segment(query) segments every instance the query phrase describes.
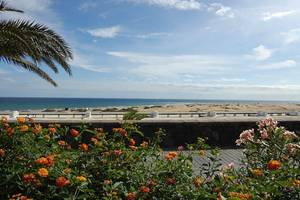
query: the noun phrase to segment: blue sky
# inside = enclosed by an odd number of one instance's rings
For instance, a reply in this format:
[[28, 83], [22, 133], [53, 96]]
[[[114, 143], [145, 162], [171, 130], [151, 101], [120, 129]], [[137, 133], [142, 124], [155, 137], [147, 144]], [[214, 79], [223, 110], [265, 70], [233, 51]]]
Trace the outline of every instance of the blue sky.
[[25, 14], [9, 13], [1, 14], [1, 18], [22, 18], [46, 24], [61, 34], [73, 49], [75, 59], [71, 61], [74, 76], [70, 77], [61, 70], [59, 75], [55, 75], [44, 67], [54, 78], [59, 85], [56, 89], [33, 74], [21, 70], [14, 66], [1, 63], [0, 74], [0, 96], [78, 97], [152, 98], [233, 99], [282, 100], [300, 100], [300, 26], [299, 22], [300, 12], [300, 0], [268, 0], [133, 0], [8, 0], [9, 5], [25, 10]]

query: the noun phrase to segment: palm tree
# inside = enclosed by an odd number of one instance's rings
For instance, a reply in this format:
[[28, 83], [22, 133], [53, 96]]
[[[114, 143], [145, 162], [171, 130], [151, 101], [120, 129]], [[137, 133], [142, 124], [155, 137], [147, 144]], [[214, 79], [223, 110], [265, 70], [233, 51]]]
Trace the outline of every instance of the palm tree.
[[[44, 64], [56, 73], [58, 73], [57, 65], [59, 65], [70, 75], [72, 74], [70, 66], [68, 62], [72, 57], [72, 53], [69, 47], [62, 37], [47, 27], [43, 25], [28, 21], [22, 20], [0, 20], [0, 61], [3, 61], [9, 64], [14, 64], [26, 70], [33, 72], [53, 85], [57, 86], [56, 82], [43, 70], [40, 68], [41, 64]], [[0, 12], [9, 11], [18, 12], [22, 13], [23, 11], [8, 7], [5, 1], [0, 1]]]

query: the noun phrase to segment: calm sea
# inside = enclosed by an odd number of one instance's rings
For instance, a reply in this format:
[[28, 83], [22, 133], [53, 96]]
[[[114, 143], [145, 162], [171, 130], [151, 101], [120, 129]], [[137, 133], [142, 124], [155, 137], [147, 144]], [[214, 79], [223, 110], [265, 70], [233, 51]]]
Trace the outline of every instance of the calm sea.
[[194, 100], [190, 99], [186, 100], [180, 99], [135, 99], [101, 98], [26, 98], [4, 97], [0, 97], [0, 110], [21, 110], [34, 109], [57, 108], [90, 108], [103, 107], [126, 106], [156, 105], [177, 104], [183, 104], [200, 103], [204, 104], [217, 103], [276, 103], [296, 103], [298, 102], [266, 101], [253, 101], [231, 100]]

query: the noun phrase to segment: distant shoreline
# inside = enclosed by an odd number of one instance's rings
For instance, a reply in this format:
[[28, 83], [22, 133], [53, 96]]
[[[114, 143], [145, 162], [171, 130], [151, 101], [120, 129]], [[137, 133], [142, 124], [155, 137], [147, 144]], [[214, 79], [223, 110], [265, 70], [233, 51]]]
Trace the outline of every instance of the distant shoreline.
[[[189, 103], [191, 104], [183, 103], [179, 103], [175, 104], [155, 105], [148, 105], [126, 106], [109, 106], [89, 108], [84, 107], [80, 108], [59, 108], [37, 109], [21, 109], [17, 111], [48, 112], [57, 112], [61, 113], [68, 112], [85, 112], [89, 111], [94, 112], [127, 112], [131, 110], [136, 110], [139, 112], [300, 112], [300, 103], [286, 103], [278, 104], [280, 103], [273, 104], [269, 103], [251, 103], [253, 104], [245, 103]], [[10, 112], [14, 110], [1, 110], [0, 112]]]

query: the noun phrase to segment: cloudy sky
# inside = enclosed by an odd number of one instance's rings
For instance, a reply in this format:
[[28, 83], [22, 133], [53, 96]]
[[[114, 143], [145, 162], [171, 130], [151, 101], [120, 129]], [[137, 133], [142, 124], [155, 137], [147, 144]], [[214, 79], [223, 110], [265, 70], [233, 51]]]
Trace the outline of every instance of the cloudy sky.
[[106, 0], [7, 0], [8, 4], [25, 11], [25, 14], [8, 13], [0, 15], [0, 19], [15, 18], [21, 18], [31, 20], [48, 25], [62, 35], [73, 49], [75, 59], [71, 61], [73, 76], [69, 77], [61, 70], [60, 74], [56, 75], [49, 71], [60, 86], [55, 88], [35, 75], [21, 70], [14, 66], [0, 63], [0, 96], [78, 97], [152, 98], [217, 99], [291, 100], [300, 100], [300, 0], [264, 0]]

